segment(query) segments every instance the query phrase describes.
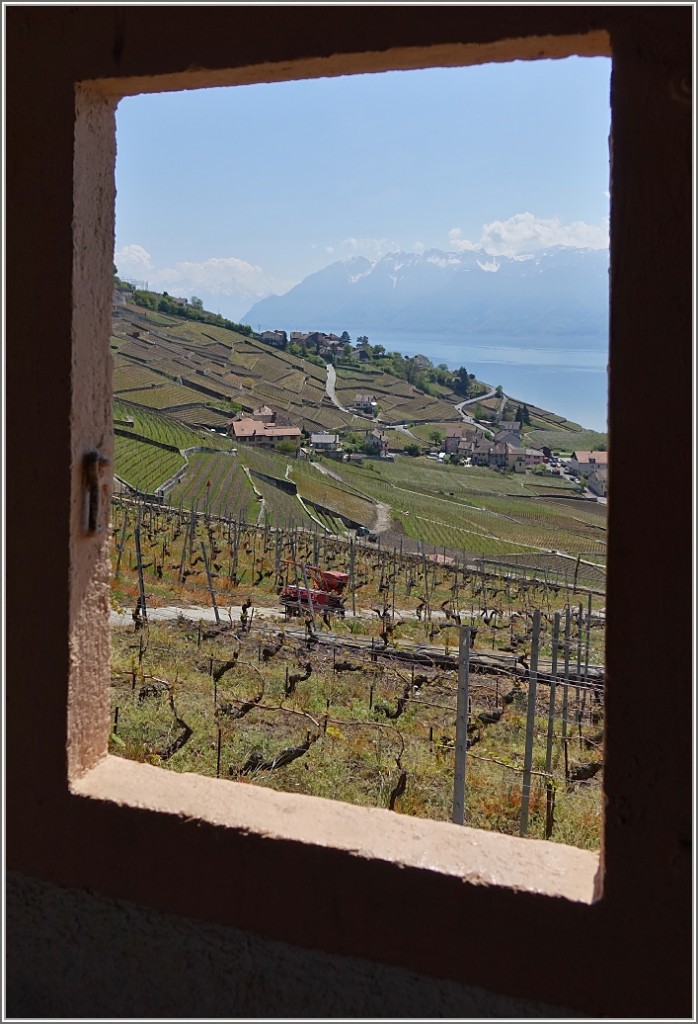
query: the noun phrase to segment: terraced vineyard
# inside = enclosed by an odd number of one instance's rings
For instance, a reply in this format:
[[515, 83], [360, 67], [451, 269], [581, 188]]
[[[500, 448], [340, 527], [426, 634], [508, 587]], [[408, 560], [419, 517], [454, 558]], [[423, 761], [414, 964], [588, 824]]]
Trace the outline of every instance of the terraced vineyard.
[[245, 522], [255, 522], [257, 504], [251, 486], [238, 457], [222, 453], [195, 453], [189, 456], [188, 470], [182, 481], [173, 488], [168, 497], [168, 502], [177, 507], [180, 503], [187, 508], [193, 508]]
[[159, 386], [142, 391], [136, 391], [130, 394], [131, 400], [139, 404], [146, 404], [152, 408], [162, 410], [194, 403], [200, 401], [201, 393], [176, 383], [166, 383]]
[[[228, 452], [233, 446], [232, 441], [229, 437], [214, 433], [209, 430], [204, 431], [188, 426], [180, 418], [117, 399], [114, 402], [114, 418], [120, 431], [125, 431], [184, 450], [201, 446]], [[220, 422], [220, 415], [212, 411], [211, 415], [215, 422]], [[229, 414], [224, 420], [229, 420]], [[187, 414], [182, 412], [179, 416]]]
[[125, 392], [130, 392], [151, 387], [161, 386], [167, 382], [167, 378], [161, 374], [139, 364], [129, 364], [123, 363], [115, 367], [113, 377], [113, 391], [115, 395]]
[[[240, 443], [236, 459], [224, 454], [192, 454], [187, 465], [179, 453], [199, 447], [230, 451], [233, 441], [199, 425], [224, 426], [237, 407], [247, 413], [265, 403], [309, 432], [327, 428], [360, 446], [363, 432], [384, 429], [394, 453], [415, 442], [408, 433], [390, 429], [390, 422], [426, 420], [413, 428], [423, 447], [435, 429], [443, 433], [462, 422], [453, 405], [457, 397], [445, 387], [433, 385], [439, 397], [420, 393], [406, 381], [393, 378], [377, 365], [336, 367], [339, 401], [351, 406], [357, 393], [375, 394], [384, 422], [340, 411], [325, 396], [326, 367], [220, 327], [153, 316], [121, 306], [114, 319], [115, 387], [114, 415], [120, 432], [116, 440], [116, 473], [134, 488], [152, 493], [182, 469], [181, 478], [165, 496], [168, 504], [201, 509], [236, 520], [283, 526], [295, 524], [343, 534], [342, 515], [373, 530], [377, 523], [384, 543], [427, 547], [515, 561], [518, 557], [542, 565], [545, 558], [565, 559], [558, 572], [599, 574], [605, 562], [605, 507], [571, 500], [576, 488], [563, 478], [534, 472], [512, 474], [479, 467], [465, 468], [397, 455], [394, 462], [366, 458], [362, 464], [319, 460], [317, 464]], [[564, 418], [528, 405], [534, 428], [530, 437], [580, 448], [598, 435], [572, 430]], [[189, 380], [229, 399], [208, 400], [185, 383]], [[503, 413], [501, 398], [481, 399], [484, 410]], [[283, 484], [290, 477], [306, 507]], [[507, 398], [505, 408], [510, 414], [515, 399]], [[159, 449], [147, 440], [169, 447]]]
[[297, 497], [279, 488], [258, 476], [253, 475], [255, 487], [262, 495], [264, 502], [262, 517], [264, 524], [290, 530], [296, 527], [311, 529], [315, 528], [315, 523], [311, 516], [307, 514], [303, 506]]
[[117, 437], [115, 439], [115, 452], [114, 469], [115, 475], [135, 489], [147, 493], [153, 493], [172, 476], [186, 464], [179, 451], [167, 450], [150, 443], [144, 439]]
[[556, 451], [563, 453], [571, 454], [573, 450], [582, 451], [593, 451], [606, 442], [606, 435], [593, 431], [579, 431], [540, 429], [534, 429], [527, 434], [527, 441], [533, 446], [547, 446]]
[[345, 515], [356, 522], [366, 524], [373, 520], [375, 513], [375, 506], [363, 496], [323, 474], [311, 464], [299, 461], [293, 467], [292, 478], [297, 484], [299, 492], [304, 499], [328, 507], [338, 513]]
[[394, 464], [339, 465], [338, 473], [363, 492], [392, 507], [394, 524], [407, 537], [438, 547], [501, 556], [529, 551], [536, 554], [562, 549], [570, 556], [579, 556], [603, 565], [605, 561], [605, 506], [561, 497], [573, 493], [573, 486], [561, 478], [548, 478], [543, 485], [547, 494], [559, 489], [561, 500], [541, 498], [536, 489], [536, 476], [498, 474], [486, 469], [420, 464], [414, 459], [398, 458]]

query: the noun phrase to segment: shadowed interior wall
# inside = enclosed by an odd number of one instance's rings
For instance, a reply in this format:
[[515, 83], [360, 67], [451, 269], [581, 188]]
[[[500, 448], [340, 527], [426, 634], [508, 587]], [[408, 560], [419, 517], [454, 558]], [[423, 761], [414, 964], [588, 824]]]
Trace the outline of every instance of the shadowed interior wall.
[[[578, 1016], [568, 1010], [514, 999], [362, 960], [333, 956], [262, 939], [248, 932], [215, 926], [11, 874], [7, 886], [6, 915], [12, 926], [12, 943], [7, 952], [7, 972], [11, 979], [7, 1007], [10, 1016], [94, 1017], [235, 1018], [255, 1017], [448, 1018]], [[235, 885], [231, 878], [221, 884]]]

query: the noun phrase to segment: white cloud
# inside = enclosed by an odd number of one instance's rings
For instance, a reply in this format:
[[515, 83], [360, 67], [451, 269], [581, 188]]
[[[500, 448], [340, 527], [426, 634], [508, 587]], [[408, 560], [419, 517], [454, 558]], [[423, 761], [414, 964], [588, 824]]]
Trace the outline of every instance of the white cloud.
[[461, 229], [455, 227], [449, 231], [450, 245], [457, 251], [483, 249], [489, 254], [512, 257], [525, 253], [530, 253], [558, 245], [580, 248], [603, 249], [609, 246], [609, 230], [607, 218], [599, 224], [589, 224], [580, 220], [564, 224], [560, 218], [539, 218], [528, 212], [517, 214], [506, 220], [496, 220], [483, 225], [481, 238], [477, 243], [463, 238]]
[[119, 276], [123, 278], [136, 277], [141, 277], [148, 274], [153, 268], [150, 255], [145, 248], [137, 244], [130, 244], [115, 252], [114, 261], [118, 269]]
[[168, 267], [156, 267], [146, 249], [138, 244], [132, 244], [124, 247], [115, 254], [115, 262], [122, 277], [146, 280], [150, 288], [157, 291], [164, 290], [188, 297], [201, 293], [210, 296], [230, 296], [240, 300], [253, 301], [273, 293], [282, 293], [292, 287], [295, 281], [276, 278], [266, 274], [263, 268], [236, 257], [214, 257], [201, 261], [182, 261]]
[[352, 255], [359, 255], [372, 260], [376, 260], [381, 258], [390, 252], [400, 251], [400, 247], [399, 243], [385, 238], [361, 238], [349, 237], [342, 240], [341, 245]]
[[212, 257], [201, 262], [186, 261], [178, 262], [172, 267], [163, 268], [155, 272], [154, 278], [167, 289], [171, 287], [183, 292], [192, 292], [203, 291], [212, 295], [227, 295], [250, 299], [257, 299], [275, 292], [286, 291], [294, 283], [277, 279], [267, 275], [260, 266], [251, 264], [232, 255], [231, 257]]
[[413, 243], [412, 250], [417, 253], [423, 252], [426, 248], [425, 244], [421, 241], [417, 241]]
[[452, 228], [449, 232], [449, 244], [457, 251], [463, 251], [467, 250], [471, 251], [476, 250], [480, 247], [478, 243], [474, 243], [466, 239], [462, 239], [462, 232], [460, 228]]

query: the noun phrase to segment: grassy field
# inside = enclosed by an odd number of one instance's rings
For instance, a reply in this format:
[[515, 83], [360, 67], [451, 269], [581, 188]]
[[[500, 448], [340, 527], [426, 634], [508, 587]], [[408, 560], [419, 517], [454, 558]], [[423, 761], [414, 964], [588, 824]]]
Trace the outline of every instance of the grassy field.
[[[366, 806], [389, 807], [399, 813], [448, 821], [452, 811], [457, 683], [455, 670], [439, 670], [385, 657], [373, 659], [369, 649], [307, 642], [301, 632], [267, 624], [244, 632], [232, 625], [218, 630], [184, 621], [113, 631], [111, 753], [181, 772], [189, 771], [286, 791], [320, 796]], [[601, 830], [602, 708], [586, 691], [584, 707], [572, 687], [559, 686], [552, 705], [549, 687], [539, 687], [535, 705], [533, 761], [528, 834], [543, 839], [546, 834], [546, 798], [555, 799], [551, 840], [598, 850]], [[466, 787], [466, 824], [518, 835], [521, 813], [523, 756], [528, 683], [516, 675], [478, 673], [472, 676]], [[546, 771], [547, 737], [551, 719], [550, 770]], [[592, 774], [587, 782], [574, 781], [575, 772]], [[346, 642], [363, 639], [357, 629]]]

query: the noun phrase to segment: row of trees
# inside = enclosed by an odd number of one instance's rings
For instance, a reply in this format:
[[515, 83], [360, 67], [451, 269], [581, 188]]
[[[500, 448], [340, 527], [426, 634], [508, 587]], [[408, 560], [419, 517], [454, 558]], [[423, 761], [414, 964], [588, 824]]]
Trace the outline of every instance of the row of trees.
[[196, 296], [184, 302], [173, 299], [165, 290], [162, 294], [148, 290], [135, 288], [130, 282], [123, 281], [119, 278], [116, 266], [114, 264], [114, 286], [122, 290], [131, 292], [133, 302], [141, 307], [169, 315], [174, 315], [204, 323], [229, 329], [248, 337], [252, 335], [252, 329], [250, 325], [236, 323], [223, 317], [219, 314], [205, 310], [202, 299]]

